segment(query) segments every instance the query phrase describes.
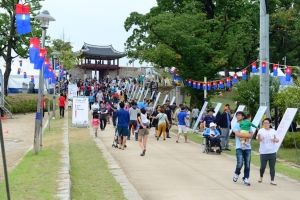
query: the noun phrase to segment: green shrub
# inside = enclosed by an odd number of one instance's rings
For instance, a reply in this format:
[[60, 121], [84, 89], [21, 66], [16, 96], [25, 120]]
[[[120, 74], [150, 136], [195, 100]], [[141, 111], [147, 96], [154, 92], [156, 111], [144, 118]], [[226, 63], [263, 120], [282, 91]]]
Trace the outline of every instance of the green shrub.
[[[38, 99], [30, 99], [22, 100], [18, 99], [17, 101], [14, 97], [10, 97], [5, 98], [6, 102], [12, 106], [7, 108], [13, 113], [23, 113], [36, 112], [37, 108], [37, 105]], [[52, 110], [53, 104], [53, 100], [47, 98], [46, 101], [46, 109], [48, 109], [48, 101], [50, 101], [50, 110]]]
[[[286, 148], [294, 148], [295, 146], [294, 138], [293, 133], [288, 132], [285, 137], [282, 143], [282, 146]], [[295, 132], [294, 134], [295, 136], [296, 142], [298, 149], [300, 146], [300, 134], [299, 132]]]

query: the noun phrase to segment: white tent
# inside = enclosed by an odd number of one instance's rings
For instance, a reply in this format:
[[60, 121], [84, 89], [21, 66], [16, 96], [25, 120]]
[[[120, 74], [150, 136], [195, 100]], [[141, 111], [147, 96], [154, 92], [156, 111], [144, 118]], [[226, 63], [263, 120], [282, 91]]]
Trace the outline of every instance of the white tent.
[[[38, 70], [34, 69], [34, 65], [29, 63], [31, 62], [27, 59], [26, 60], [22, 60], [22, 66], [20, 66], [20, 62], [15, 60], [12, 64], [12, 69], [9, 77], [8, 86], [8, 93], [19, 93], [19, 92], [22, 88], [23, 83], [28, 84], [29, 86], [29, 82], [31, 81], [31, 76], [34, 76], [34, 79], [35, 89], [38, 89], [39, 85], [39, 74], [40, 70]], [[0, 66], [0, 68], [2, 72], [3, 78], [6, 68], [2, 66]], [[24, 72], [26, 72], [27, 78], [24, 78]], [[53, 85], [49, 85], [49, 89], [53, 88]], [[18, 68], [20, 68], [20, 74], [18, 74]], [[46, 85], [44, 86], [45, 90], [47, 88]]]

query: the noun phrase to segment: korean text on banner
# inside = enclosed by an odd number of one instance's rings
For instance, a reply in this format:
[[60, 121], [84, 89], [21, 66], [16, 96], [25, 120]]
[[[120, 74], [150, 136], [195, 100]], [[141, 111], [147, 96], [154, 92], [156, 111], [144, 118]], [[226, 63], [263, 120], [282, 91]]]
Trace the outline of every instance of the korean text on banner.
[[68, 98], [70, 99], [74, 99], [72, 98], [77, 97], [77, 92], [78, 88], [77, 90], [77, 85], [73, 84], [69, 84], [68, 87]]
[[88, 126], [88, 98], [73, 98], [72, 116], [72, 124], [78, 126], [83, 126], [81, 127]]

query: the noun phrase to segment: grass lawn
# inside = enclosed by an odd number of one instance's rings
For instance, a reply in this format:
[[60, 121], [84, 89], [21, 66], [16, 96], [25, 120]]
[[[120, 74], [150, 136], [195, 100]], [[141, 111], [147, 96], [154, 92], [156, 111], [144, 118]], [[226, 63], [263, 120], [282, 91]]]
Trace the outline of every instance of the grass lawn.
[[[276, 172], [285, 175], [294, 179], [298, 181], [300, 181], [300, 169], [288, 165], [282, 162], [277, 162], [276, 165]], [[297, 159], [296, 154], [294, 149], [280, 148], [277, 157], [286, 161], [292, 162], [299, 164], [299, 162], [297, 163]], [[188, 140], [192, 141], [198, 144], [202, 144], [202, 137], [198, 134], [193, 134], [195, 133], [188, 132]], [[260, 156], [258, 155], [252, 154], [251, 157], [251, 163], [259, 168], [260, 164]], [[254, 140], [253, 139], [251, 143], [252, 147], [252, 150], [258, 152], [259, 150], [259, 145], [258, 141]], [[231, 147], [231, 151], [226, 151], [222, 153], [228, 154], [233, 156], [237, 155], [236, 154], [235, 148]], [[235, 144], [235, 139], [230, 139], [230, 143]], [[176, 133], [178, 129], [173, 128], [170, 130]]]
[[[32, 151], [30, 151], [26, 154], [24, 158], [19, 164], [9, 175], [9, 181], [10, 187], [11, 199], [54, 199], [54, 197], [57, 193], [57, 186], [58, 172], [61, 165], [60, 160], [61, 156], [60, 153], [63, 148], [62, 139], [63, 137], [61, 128], [63, 124], [63, 120], [51, 120], [51, 130], [49, 131], [48, 129], [44, 131], [43, 140], [43, 150], [37, 155], [33, 155]], [[1, 182], [0, 189], [0, 199], [6, 199], [6, 190], [4, 181]]]
[[70, 128], [69, 131], [70, 155], [71, 163], [71, 180], [72, 184], [71, 193], [71, 198], [75, 200], [78, 199], [116, 199], [118, 200], [125, 199], [122, 188], [116, 181], [114, 177], [111, 173], [109, 169], [108, 165], [106, 161], [103, 157], [101, 150], [97, 147], [95, 142], [92, 139], [89, 133], [89, 129], [83, 128]]

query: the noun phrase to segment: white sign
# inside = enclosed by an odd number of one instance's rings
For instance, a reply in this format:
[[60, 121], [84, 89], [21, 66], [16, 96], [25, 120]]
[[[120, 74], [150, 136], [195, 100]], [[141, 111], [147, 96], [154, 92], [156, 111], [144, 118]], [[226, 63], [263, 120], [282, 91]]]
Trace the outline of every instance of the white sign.
[[138, 94], [138, 102], [140, 102], [140, 100], [143, 94], [144, 90], [144, 88], [143, 88], [140, 94], [139, 96]]
[[216, 112], [212, 115], [215, 116], [216, 116], [218, 112], [219, 111], [222, 104], [223, 103], [217, 103], [217, 104], [214, 110]]
[[168, 100], [168, 95], [167, 93], [163, 101], [162, 105], [166, 103], [167, 98]]
[[[233, 127], [237, 122], [236, 114], [235, 112], [233, 119], [231, 121], [231, 128], [233, 128]], [[245, 107], [245, 105], [240, 105], [236, 111], [236, 112], [243, 111]], [[231, 134], [231, 131], [230, 132]]]
[[160, 96], [161, 92], [159, 92], [156, 98], [155, 102], [153, 106], [153, 110], [157, 109], [156, 108], [157, 103]]
[[[252, 121], [253, 124], [257, 126], [261, 123], [260, 122], [262, 119], [266, 111], [267, 107], [268, 106], [260, 106], [255, 116]], [[252, 127], [251, 128], [252, 132], [255, 133], [256, 128]]]
[[176, 98], [174, 95], [171, 101], [170, 105], [174, 105], [173, 104]]
[[144, 98], [145, 100], [149, 91], [149, 89], [148, 87], [144, 96]]
[[68, 99], [74, 99], [72, 98], [77, 97], [77, 92], [78, 90], [77, 85], [73, 84], [69, 84], [68, 87]]
[[73, 98], [72, 116], [72, 124], [78, 126], [88, 126], [88, 98], [86, 97], [82, 98]]
[[[137, 86], [133, 93], [132, 94], [132, 95], [130, 99], [133, 100], [136, 93], [139, 89], [139, 87]], [[133, 88], [134, 90], [134, 87]]]
[[277, 152], [280, 147], [281, 143], [282, 143], [285, 136], [289, 128], [290, 127], [295, 115], [296, 114], [298, 109], [296, 108], [287, 108], [277, 129], [277, 133], [279, 141], [278, 143], [275, 143], [277, 150], [276, 150]]
[[155, 93], [155, 91], [153, 91], [150, 99], [152, 100]]
[[196, 132], [196, 129], [198, 125], [205, 110], [208, 104], [208, 103], [206, 100], [203, 106], [197, 119], [194, 125], [193, 130], [192, 132]]

